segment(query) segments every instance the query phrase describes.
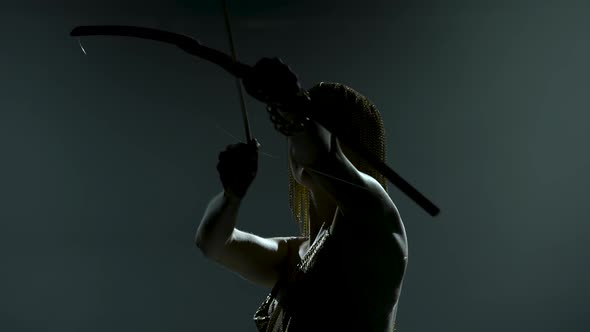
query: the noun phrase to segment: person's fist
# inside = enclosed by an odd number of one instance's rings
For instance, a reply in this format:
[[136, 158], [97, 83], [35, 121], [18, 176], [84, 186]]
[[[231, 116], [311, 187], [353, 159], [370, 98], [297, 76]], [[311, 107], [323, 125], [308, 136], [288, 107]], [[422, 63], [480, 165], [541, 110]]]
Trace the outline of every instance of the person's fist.
[[253, 68], [252, 73], [242, 80], [246, 90], [251, 96], [266, 104], [285, 104], [296, 98], [301, 92], [301, 87], [297, 75], [280, 59], [276, 57], [274, 58], [263, 58], [256, 63]]
[[219, 153], [217, 168], [225, 193], [232, 197], [240, 199], [244, 197], [250, 185], [256, 176], [258, 165], [258, 152], [260, 145], [256, 139], [252, 139], [249, 143], [240, 143], [228, 145], [225, 150]]

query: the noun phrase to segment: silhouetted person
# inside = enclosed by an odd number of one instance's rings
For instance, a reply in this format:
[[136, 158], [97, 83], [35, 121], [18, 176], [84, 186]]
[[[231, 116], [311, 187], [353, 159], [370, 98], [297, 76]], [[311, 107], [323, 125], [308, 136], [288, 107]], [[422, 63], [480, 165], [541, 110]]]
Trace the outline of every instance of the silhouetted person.
[[[290, 206], [295, 220], [300, 224], [301, 235], [265, 238], [235, 228], [242, 200], [257, 172], [259, 143], [254, 141], [229, 145], [220, 155], [217, 167], [224, 190], [214, 197], [207, 207], [196, 235], [196, 244], [206, 256], [256, 284], [269, 288], [271, 292], [253, 316], [259, 331], [364, 331], [390, 332], [394, 329], [396, 310], [407, 262], [407, 238], [401, 218], [387, 191], [386, 179], [317, 122], [305, 117], [302, 112], [287, 104], [268, 102], [272, 121], [278, 131], [287, 136], [288, 141]], [[307, 95], [312, 105], [308, 111], [336, 124], [348, 138], [385, 160], [385, 132], [379, 111], [368, 99], [347, 86], [336, 83], [319, 83], [309, 90]], [[268, 61], [257, 64], [259, 70], [275, 74], [288, 67], [281, 63]], [[279, 89], [293, 78], [284, 73], [278, 75], [275, 89]], [[263, 210], [258, 218], [267, 218]], [[277, 91], [256, 91], [271, 94]]]

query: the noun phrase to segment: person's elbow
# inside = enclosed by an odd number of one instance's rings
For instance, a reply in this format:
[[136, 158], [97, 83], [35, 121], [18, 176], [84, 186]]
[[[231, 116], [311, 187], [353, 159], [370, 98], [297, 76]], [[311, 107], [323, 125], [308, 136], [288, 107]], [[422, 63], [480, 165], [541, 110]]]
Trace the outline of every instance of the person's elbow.
[[205, 257], [210, 257], [212, 252], [211, 248], [210, 241], [206, 241], [206, 239], [201, 232], [197, 231], [194, 238], [194, 244]]
[[207, 235], [201, 232], [197, 232], [195, 236], [194, 242], [196, 246], [201, 252], [207, 258], [215, 260], [226, 248], [234, 236], [233, 232], [227, 237], [215, 236], [212, 234]]

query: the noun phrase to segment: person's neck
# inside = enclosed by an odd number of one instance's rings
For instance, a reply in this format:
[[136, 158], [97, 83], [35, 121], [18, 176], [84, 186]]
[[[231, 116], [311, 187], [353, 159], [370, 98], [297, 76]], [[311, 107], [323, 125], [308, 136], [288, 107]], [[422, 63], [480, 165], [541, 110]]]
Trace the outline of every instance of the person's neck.
[[328, 194], [322, 191], [317, 190], [311, 191], [310, 204], [310, 227], [309, 232], [310, 236], [310, 240], [312, 243], [315, 239], [323, 223], [327, 226], [331, 225], [336, 211], [337, 204]]

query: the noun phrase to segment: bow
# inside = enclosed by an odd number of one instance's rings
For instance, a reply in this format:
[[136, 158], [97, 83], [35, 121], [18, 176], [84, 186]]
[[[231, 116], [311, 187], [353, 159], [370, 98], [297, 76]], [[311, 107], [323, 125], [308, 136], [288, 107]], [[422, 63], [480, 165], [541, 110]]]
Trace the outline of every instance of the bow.
[[[104, 25], [78, 26], [71, 31], [70, 35], [75, 37], [104, 35], [113, 36], [122, 36], [146, 39], [167, 43], [176, 46], [190, 54], [206, 60], [218, 65], [235, 77], [240, 97], [247, 141], [251, 141], [251, 134], [240, 80], [251, 78], [255, 73], [253, 67], [237, 61], [230, 28], [227, 6], [224, 2], [226, 25], [228, 31], [232, 56], [203, 45], [198, 41], [188, 36], [151, 28], [115, 25]], [[323, 121], [318, 118], [314, 118], [313, 114], [309, 114], [309, 118], [316, 121], [329, 131], [383, 175], [393, 184], [432, 216], [438, 215], [440, 211], [438, 207], [375, 155], [358, 146], [355, 142], [343, 139], [344, 135], [340, 135], [337, 127], [327, 121]]]

